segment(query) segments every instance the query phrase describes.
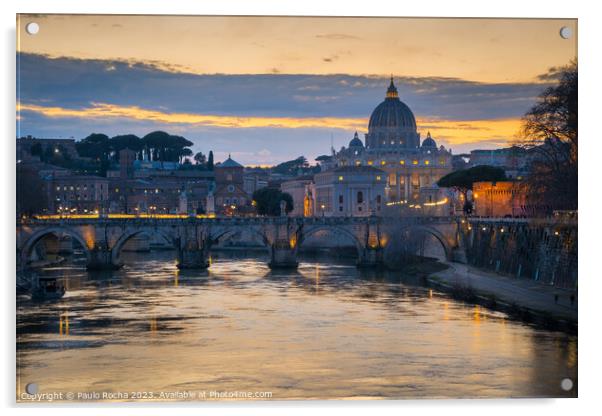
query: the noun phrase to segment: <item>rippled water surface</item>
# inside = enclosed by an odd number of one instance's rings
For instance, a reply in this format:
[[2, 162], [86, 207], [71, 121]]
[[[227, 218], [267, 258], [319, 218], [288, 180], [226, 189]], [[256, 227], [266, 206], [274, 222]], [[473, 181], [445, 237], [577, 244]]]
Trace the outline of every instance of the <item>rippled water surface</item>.
[[507, 319], [506, 315], [456, 301], [422, 285], [415, 279], [394, 273], [357, 271], [352, 262], [334, 262], [328, 259], [304, 259], [297, 271], [269, 271], [264, 259], [255, 255], [220, 254], [207, 272], [176, 270], [173, 251], [144, 254], [124, 254], [126, 267], [116, 272], [89, 273], [78, 263], [41, 270], [38, 274], [62, 277], [68, 293], [59, 301], [33, 302], [23, 294], [17, 300], [17, 394], [22, 393], [28, 383], [37, 383], [40, 392], [151, 392], [154, 398], [161, 392], [238, 392], [271, 392], [272, 400], [310, 398], [521, 397], [528, 396], [547, 397], [576, 396], [575, 389], [565, 393], [560, 387], [561, 378], [577, 378], [577, 337], [535, 328]]

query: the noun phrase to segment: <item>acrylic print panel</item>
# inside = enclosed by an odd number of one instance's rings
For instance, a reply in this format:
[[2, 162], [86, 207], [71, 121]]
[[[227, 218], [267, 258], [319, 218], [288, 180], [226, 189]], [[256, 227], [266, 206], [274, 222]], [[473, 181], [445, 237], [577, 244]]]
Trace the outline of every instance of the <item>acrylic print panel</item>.
[[64, 15], [18, 15], [17, 74], [17, 401], [69, 402], [256, 400], [577, 397], [577, 20], [565, 19], [493, 19]]

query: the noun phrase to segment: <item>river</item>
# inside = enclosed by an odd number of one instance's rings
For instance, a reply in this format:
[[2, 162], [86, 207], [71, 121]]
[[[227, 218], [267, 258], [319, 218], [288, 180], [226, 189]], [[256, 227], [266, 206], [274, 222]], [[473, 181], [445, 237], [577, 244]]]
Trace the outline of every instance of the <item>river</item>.
[[[301, 399], [365, 399], [488, 397], [576, 397], [576, 387], [566, 393], [560, 386], [563, 377], [577, 381], [577, 338], [572, 335], [535, 328], [483, 307], [465, 304], [422, 285], [419, 279], [393, 272], [356, 270], [352, 261], [313, 257], [303, 258], [297, 271], [270, 271], [261, 255], [249, 253], [219, 253], [208, 271], [177, 271], [173, 252], [124, 253], [125, 268], [112, 272], [87, 272], [81, 263], [73, 262], [36, 271], [40, 275], [61, 277], [68, 291], [59, 301], [33, 302], [25, 294], [17, 297], [17, 398], [22, 401], [26, 384], [36, 383], [39, 393], [68, 393], [67, 400], [134, 400], [240, 398], [239, 392], [250, 392], [257, 398], [276, 400]], [[194, 397], [175, 396], [184, 392], [194, 392]]]

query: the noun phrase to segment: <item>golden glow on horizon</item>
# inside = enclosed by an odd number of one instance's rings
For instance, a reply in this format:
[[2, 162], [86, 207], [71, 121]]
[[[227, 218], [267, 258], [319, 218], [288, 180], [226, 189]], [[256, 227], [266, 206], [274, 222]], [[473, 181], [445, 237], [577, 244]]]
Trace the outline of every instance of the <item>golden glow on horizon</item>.
[[[90, 107], [78, 109], [72, 109], [55, 106], [17, 103], [18, 115], [22, 117], [21, 111], [30, 111], [51, 118], [109, 119], [116, 118], [122, 118], [159, 123], [228, 128], [285, 128], [289, 129], [308, 128], [340, 129], [350, 131], [365, 131], [368, 122], [368, 118], [309, 117], [305, 118], [295, 117], [249, 117], [187, 113], [171, 113], [146, 109], [136, 106], [121, 106], [104, 103], [95, 103]], [[520, 128], [520, 119], [468, 120], [464, 121], [430, 119], [417, 117], [418, 128], [424, 137], [425, 131], [430, 130], [435, 140], [439, 142], [443, 141], [450, 145], [477, 143], [485, 141], [490, 144], [505, 145], [514, 138]]]

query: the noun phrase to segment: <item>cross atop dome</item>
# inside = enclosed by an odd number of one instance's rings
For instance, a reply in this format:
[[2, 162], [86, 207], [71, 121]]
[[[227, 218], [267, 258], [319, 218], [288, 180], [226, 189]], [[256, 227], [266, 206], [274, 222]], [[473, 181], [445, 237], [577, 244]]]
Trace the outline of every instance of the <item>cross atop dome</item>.
[[393, 76], [391, 76], [390, 83], [390, 84], [387, 90], [386, 97], [387, 98], [399, 98], [397, 89], [394, 84], [393, 80]]

